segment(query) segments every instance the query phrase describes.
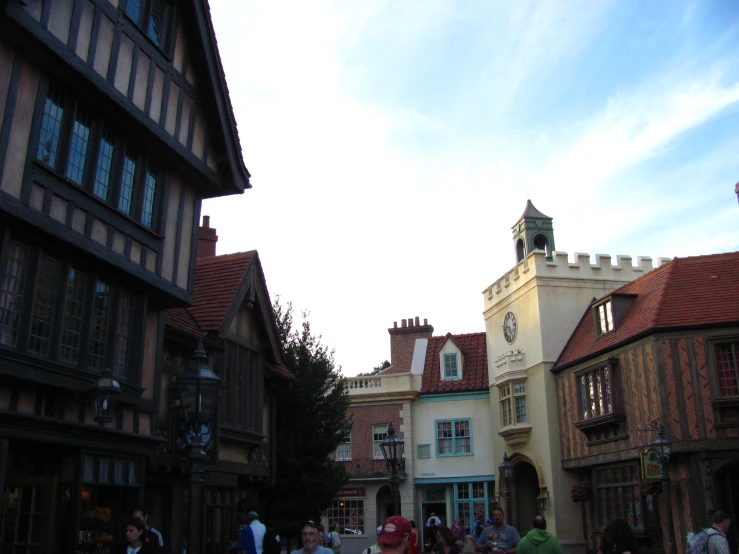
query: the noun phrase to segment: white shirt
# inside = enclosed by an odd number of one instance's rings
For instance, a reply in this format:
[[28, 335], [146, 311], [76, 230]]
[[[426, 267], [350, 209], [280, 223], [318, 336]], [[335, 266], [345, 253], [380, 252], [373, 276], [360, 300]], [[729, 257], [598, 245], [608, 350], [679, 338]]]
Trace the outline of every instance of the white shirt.
[[433, 525], [441, 525], [441, 521], [439, 517], [437, 516], [432, 516], [428, 518], [426, 525], [427, 527], [431, 527]]
[[266, 531], [266, 526], [257, 519], [254, 519], [249, 525], [252, 531], [254, 537], [254, 541], [257, 554], [263, 554], [263, 546], [264, 538]]

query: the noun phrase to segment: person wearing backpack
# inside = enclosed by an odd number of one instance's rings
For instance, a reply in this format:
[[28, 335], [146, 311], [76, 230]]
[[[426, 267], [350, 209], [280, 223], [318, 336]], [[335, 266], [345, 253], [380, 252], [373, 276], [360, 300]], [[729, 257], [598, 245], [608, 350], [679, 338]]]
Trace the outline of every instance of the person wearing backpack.
[[[706, 548], [707, 554], [731, 554], [727, 534], [731, 521], [730, 515], [723, 510], [719, 510], [713, 514], [713, 523], [712, 527], [706, 530], [707, 537], [706, 544]], [[690, 541], [689, 546], [690, 549]]]
[[339, 534], [335, 523], [330, 523], [328, 528], [329, 532], [325, 537], [325, 546], [330, 549], [336, 554], [341, 554], [341, 539]]

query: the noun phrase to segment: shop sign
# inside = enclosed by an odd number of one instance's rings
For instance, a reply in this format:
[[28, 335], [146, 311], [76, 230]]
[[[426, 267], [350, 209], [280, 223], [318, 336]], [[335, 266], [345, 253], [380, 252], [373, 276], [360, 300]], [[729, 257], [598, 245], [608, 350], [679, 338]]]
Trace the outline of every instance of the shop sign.
[[662, 465], [659, 459], [656, 449], [652, 448], [648, 448], [641, 453], [642, 476], [644, 480], [650, 481], [655, 480], [661, 480], [663, 476]]
[[344, 488], [340, 489], [338, 493], [338, 497], [362, 497], [366, 496], [366, 491], [365, 487], [352, 487], [350, 488]]

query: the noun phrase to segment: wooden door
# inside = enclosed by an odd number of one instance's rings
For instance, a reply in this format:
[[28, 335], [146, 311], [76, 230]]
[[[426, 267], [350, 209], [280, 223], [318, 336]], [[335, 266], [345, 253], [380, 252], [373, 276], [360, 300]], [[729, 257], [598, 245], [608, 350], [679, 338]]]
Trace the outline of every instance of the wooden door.
[[0, 529], [0, 554], [50, 554], [57, 549], [52, 549], [54, 533], [54, 515], [56, 484], [56, 478], [45, 476], [21, 476], [19, 477], [9, 477], [6, 484]]

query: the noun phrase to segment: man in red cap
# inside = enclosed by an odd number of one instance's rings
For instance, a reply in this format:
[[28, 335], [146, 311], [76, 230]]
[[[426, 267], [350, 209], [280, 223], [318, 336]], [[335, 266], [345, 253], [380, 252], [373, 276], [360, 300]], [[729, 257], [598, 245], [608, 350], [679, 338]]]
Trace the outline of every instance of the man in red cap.
[[393, 516], [386, 519], [381, 528], [381, 534], [379, 535], [378, 542], [382, 550], [382, 554], [403, 554], [407, 551], [410, 541], [412, 528], [409, 521], [400, 516]]

